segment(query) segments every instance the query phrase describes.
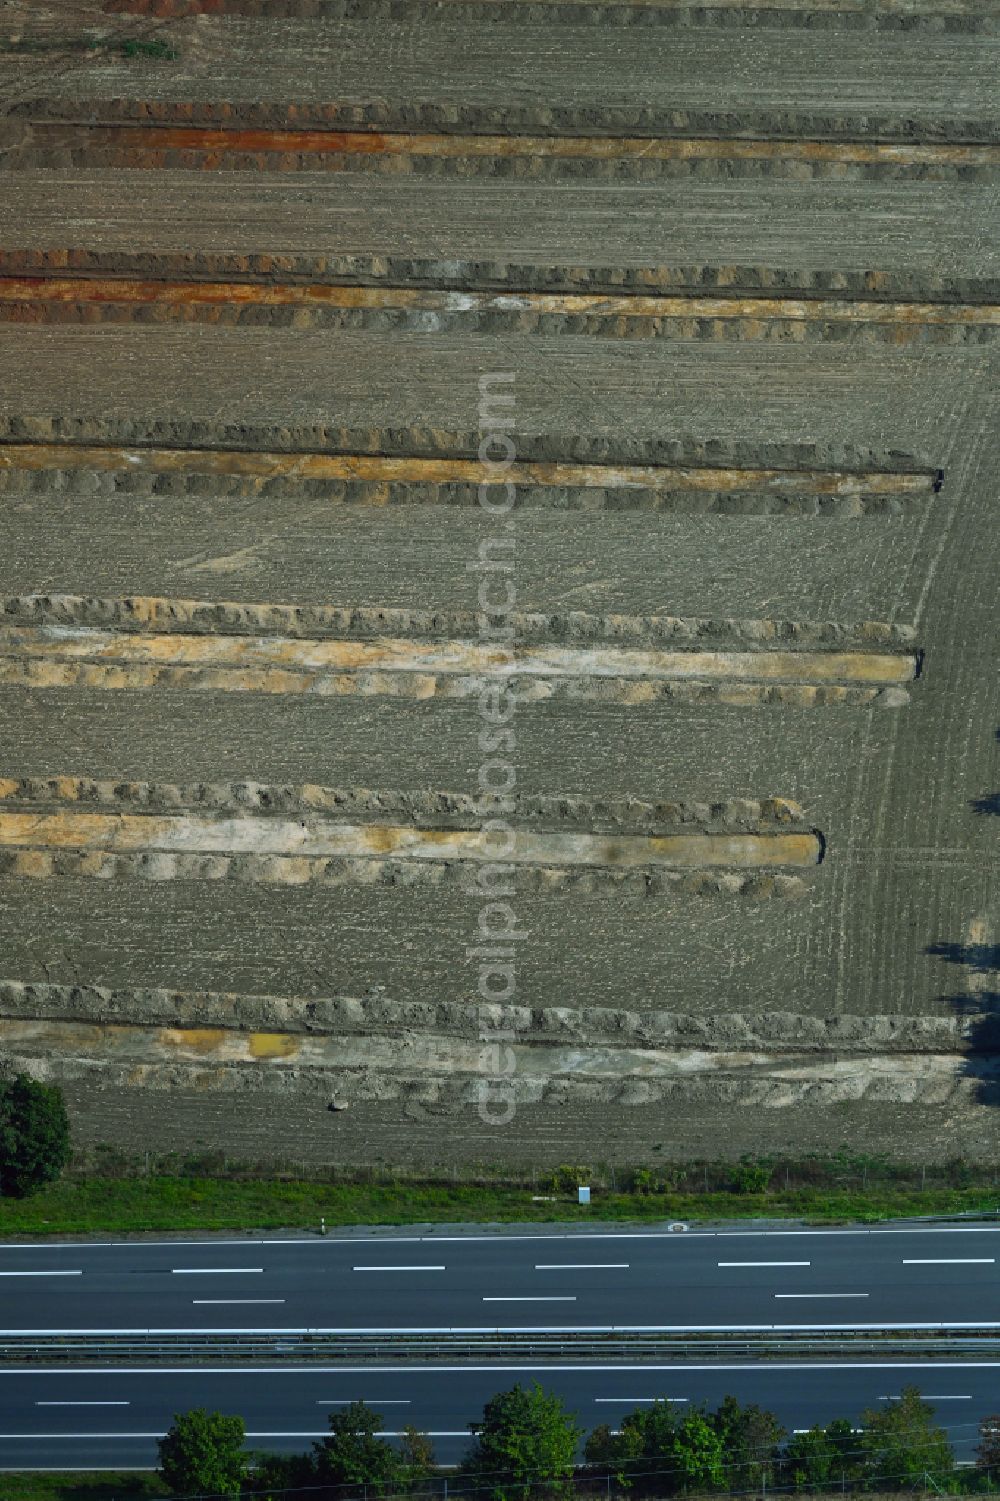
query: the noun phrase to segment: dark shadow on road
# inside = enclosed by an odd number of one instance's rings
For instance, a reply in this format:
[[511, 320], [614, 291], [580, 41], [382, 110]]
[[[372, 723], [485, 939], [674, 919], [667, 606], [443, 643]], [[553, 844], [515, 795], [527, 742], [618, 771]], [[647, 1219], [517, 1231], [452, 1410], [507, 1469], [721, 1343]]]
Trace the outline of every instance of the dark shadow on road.
[[970, 806], [976, 814], [1000, 816], [1000, 793], [995, 793], [970, 801]]

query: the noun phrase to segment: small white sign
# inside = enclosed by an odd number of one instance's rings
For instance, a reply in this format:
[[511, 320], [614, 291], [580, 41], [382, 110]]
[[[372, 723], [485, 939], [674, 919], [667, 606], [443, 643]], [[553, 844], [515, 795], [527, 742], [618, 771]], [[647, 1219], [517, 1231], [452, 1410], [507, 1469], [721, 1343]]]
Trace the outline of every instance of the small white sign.
[[581, 1204], [589, 1204], [591, 1191], [589, 1186], [578, 1186], [578, 1202]]

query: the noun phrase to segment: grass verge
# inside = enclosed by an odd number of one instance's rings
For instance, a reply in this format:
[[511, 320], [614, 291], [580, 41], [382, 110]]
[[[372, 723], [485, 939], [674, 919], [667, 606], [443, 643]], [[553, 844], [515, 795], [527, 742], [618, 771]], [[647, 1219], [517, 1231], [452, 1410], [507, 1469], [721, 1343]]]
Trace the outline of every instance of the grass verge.
[[749, 1218], [793, 1218], [819, 1223], [864, 1222], [921, 1215], [995, 1212], [1000, 1206], [1000, 1192], [985, 1187], [909, 1189], [875, 1186], [862, 1190], [805, 1187], [757, 1192], [595, 1192], [590, 1206], [579, 1206], [564, 1193], [538, 1200], [529, 1187], [343, 1183], [259, 1178], [253, 1180], [159, 1175], [139, 1178], [70, 1177], [27, 1199], [0, 1201], [0, 1236], [40, 1236], [73, 1233], [121, 1233], [151, 1231], [316, 1230], [322, 1215], [328, 1227], [368, 1224], [400, 1225], [424, 1222], [731, 1220]]
[[167, 1498], [171, 1494], [155, 1474], [128, 1472], [74, 1473], [49, 1474], [25, 1472], [3, 1474], [0, 1479], [4, 1501], [148, 1501], [152, 1498]]

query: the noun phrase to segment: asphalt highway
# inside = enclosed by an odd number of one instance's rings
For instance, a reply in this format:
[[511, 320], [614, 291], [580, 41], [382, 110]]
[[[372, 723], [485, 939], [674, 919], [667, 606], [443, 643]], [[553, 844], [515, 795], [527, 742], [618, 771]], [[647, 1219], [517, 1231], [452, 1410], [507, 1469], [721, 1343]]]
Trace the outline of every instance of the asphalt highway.
[[0, 1333], [272, 1331], [322, 1331], [647, 1330], [686, 1331], [1000, 1327], [1000, 1227], [940, 1228], [706, 1232], [634, 1231], [456, 1232], [449, 1227], [423, 1233], [338, 1235], [326, 1237], [107, 1243], [9, 1244], [0, 1247]]
[[918, 1385], [932, 1402], [961, 1459], [972, 1456], [979, 1419], [998, 1408], [999, 1362], [933, 1362], [712, 1364], [564, 1365], [525, 1364], [454, 1366], [419, 1363], [362, 1367], [285, 1366], [227, 1369], [7, 1369], [0, 1373], [0, 1469], [123, 1468], [156, 1466], [156, 1442], [177, 1411], [199, 1405], [243, 1415], [253, 1449], [292, 1452], [305, 1450], [326, 1431], [328, 1413], [360, 1397], [382, 1414], [385, 1434], [396, 1435], [409, 1423], [431, 1434], [439, 1461], [457, 1463], [469, 1441], [469, 1431], [490, 1395], [515, 1384], [536, 1381], [561, 1395], [586, 1428], [617, 1421], [626, 1412], [660, 1397], [684, 1405], [704, 1401], [715, 1407], [728, 1392], [774, 1410], [789, 1431], [842, 1415], [856, 1420], [867, 1406], [884, 1407], [908, 1385]]

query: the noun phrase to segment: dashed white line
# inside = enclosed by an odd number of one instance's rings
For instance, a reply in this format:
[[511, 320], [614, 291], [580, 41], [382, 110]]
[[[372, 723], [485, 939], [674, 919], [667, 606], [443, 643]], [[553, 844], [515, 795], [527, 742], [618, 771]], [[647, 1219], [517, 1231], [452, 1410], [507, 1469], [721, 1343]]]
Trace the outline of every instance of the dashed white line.
[[198, 1299], [192, 1300], [193, 1306], [216, 1306], [225, 1305], [229, 1306], [236, 1305], [240, 1306], [270, 1304], [284, 1304], [286, 1300], [282, 1298], [272, 1299]]
[[352, 1271], [359, 1272], [410, 1272], [433, 1271], [445, 1271], [446, 1267], [442, 1265], [418, 1265], [396, 1266], [374, 1265], [355, 1265]]
[[675, 1397], [664, 1397], [619, 1398], [595, 1398], [594, 1402], [598, 1404], [612, 1404], [625, 1405], [635, 1403], [653, 1403], [659, 1401], [674, 1404], [686, 1404], [690, 1399]]
[[589, 1269], [629, 1269], [629, 1263], [550, 1263], [548, 1264], [535, 1264], [535, 1270], [566, 1270]]
[[83, 1276], [82, 1270], [76, 1269], [72, 1270], [26, 1270], [0, 1271], [0, 1276], [7, 1277], [50, 1277]]
[[172, 1275], [229, 1275], [262, 1274], [265, 1269], [258, 1267], [246, 1267], [242, 1268], [172, 1268]]
[[577, 1301], [576, 1296], [484, 1296], [482, 1301], [487, 1303], [500, 1302], [563, 1302]]
[[991, 1257], [975, 1258], [904, 1258], [902, 1264], [907, 1265], [958, 1265], [981, 1264], [995, 1264], [995, 1258]]
[[[956, 1400], [972, 1400], [972, 1395], [956, 1395], [952, 1394], [936, 1395], [925, 1394], [921, 1393], [922, 1400], [936, 1402]], [[878, 1400], [889, 1401], [898, 1401], [902, 1400], [901, 1394], [890, 1394], [881, 1396]]]
[[356, 1400], [362, 1400], [372, 1406], [377, 1405], [381, 1407], [392, 1405], [412, 1405], [412, 1399], [356, 1398], [344, 1398], [340, 1399], [316, 1399], [316, 1405], [325, 1406], [350, 1405]]
[[820, 1298], [824, 1299], [867, 1298], [871, 1295], [866, 1292], [818, 1292], [816, 1293], [774, 1293], [775, 1299], [813, 1299]]
[[771, 1267], [811, 1267], [811, 1261], [720, 1261], [716, 1265], [721, 1268]]
[[[247, 1432], [246, 1437], [253, 1439], [286, 1438], [303, 1438], [320, 1439], [329, 1437], [329, 1430], [321, 1431], [305, 1431]], [[460, 1430], [424, 1430], [426, 1436], [434, 1438], [451, 1437], [469, 1438], [469, 1429]], [[404, 1436], [404, 1431], [382, 1430], [376, 1435], [383, 1438]]]
[[131, 1405], [129, 1401], [91, 1401], [83, 1400], [77, 1401], [65, 1400], [61, 1401], [53, 1400], [38, 1400], [34, 1404], [39, 1407], [122, 1407]]

